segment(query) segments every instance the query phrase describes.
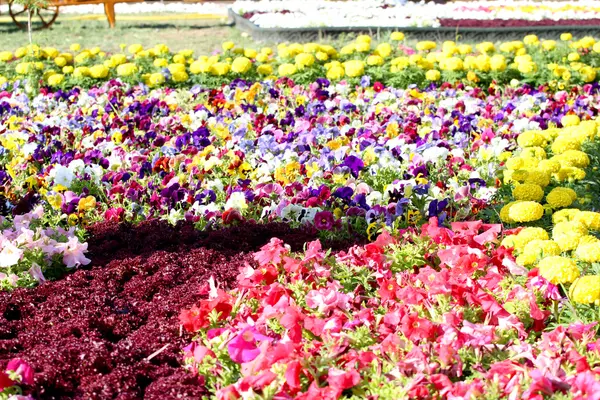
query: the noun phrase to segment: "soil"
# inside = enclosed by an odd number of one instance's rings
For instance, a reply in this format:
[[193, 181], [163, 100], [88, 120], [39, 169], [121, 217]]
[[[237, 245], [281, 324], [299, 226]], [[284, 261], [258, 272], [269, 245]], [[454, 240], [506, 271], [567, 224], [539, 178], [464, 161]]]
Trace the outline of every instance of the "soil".
[[[38, 399], [198, 399], [207, 394], [199, 379], [180, 367], [182, 347], [189, 343], [190, 336], [180, 331], [178, 317], [180, 310], [199, 302], [199, 289], [212, 274], [222, 286], [230, 287], [244, 262], [252, 262], [252, 253], [276, 236], [291, 245], [293, 250], [300, 250], [307, 241], [314, 240], [314, 233], [291, 229], [284, 224], [253, 225], [249, 224], [220, 231], [198, 232], [188, 223], [175, 228], [158, 221], [147, 221], [135, 227], [113, 223], [103, 223], [90, 228], [89, 248], [92, 264], [67, 275], [61, 279], [32, 288], [0, 293], [0, 365], [4, 366], [11, 358], [20, 357], [30, 363], [35, 371], [35, 385], [24, 389]], [[150, 355], [162, 349], [160, 353], [150, 359]], [[340, 243], [332, 248], [347, 246]]]

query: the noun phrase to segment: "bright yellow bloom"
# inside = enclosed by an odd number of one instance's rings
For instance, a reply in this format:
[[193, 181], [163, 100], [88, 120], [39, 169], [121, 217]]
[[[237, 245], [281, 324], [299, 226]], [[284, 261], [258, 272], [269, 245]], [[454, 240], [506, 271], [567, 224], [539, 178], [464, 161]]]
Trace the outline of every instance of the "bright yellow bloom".
[[249, 58], [243, 57], [238, 57], [233, 60], [231, 67], [231, 70], [236, 73], [243, 74], [247, 73], [252, 67], [252, 63]]
[[547, 203], [553, 208], [563, 208], [568, 207], [576, 200], [577, 196], [573, 190], [569, 188], [558, 187], [551, 190], [546, 197]]
[[538, 265], [540, 275], [555, 285], [560, 284], [565, 284], [574, 282], [579, 277], [580, 273], [579, 269], [574, 261], [569, 258], [558, 256], [551, 256], [541, 260]]
[[64, 80], [64, 75], [60, 74], [52, 74], [48, 79], [48, 85], [53, 86], [57, 86], [61, 84]]
[[81, 211], [79, 212], [90, 210], [96, 207], [96, 199], [92, 196], [86, 196], [88, 197], [81, 198], [78, 203], [78, 211]]
[[295, 65], [290, 63], [283, 63], [285, 64], [281, 64], [278, 68], [278, 74], [281, 76], [289, 76], [294, 74], [298, 71]]
[[404, 33], [402, 32], [396, 31], [391, 33], [390, 39], [394, 41], [403, 41], [405, 37]]
[[510, 207], [509, 214], [509, 218], [517, 222], [530, 222], [538, 220], [543, 217], [544, 211], [543, 206], [537, 202], [531, 201], [525, 201], [514, 204]]
[[440, 79], [441, 75], [440, 71], [433, 69], [427, 71], [425, 76], [427, 80], [432, 81], [437, 81]]
[[98, 79], [102, 79], [107, 77], [109, 72], [108, 68], [101, 64], [97, 65], [95, 65], [91, 67], [90, 68], [90, 77]]
[[126, 64], [122, 64], [117, 67], [117, 74], [120, 76], [125, 77], [133, 75], [137, 73], [138, 72], [138, 68], [136, 64], [130, 63], [124, 63]]
[[523, 184], [519, 184], [513, 189], [512, 193], [515, 200], [532, 201], [539, 201], [544, 197], [544, 192], [541, 186], [534, 184], [528, 183]]
[[360, 60], [349, 60], [351, 61], [347, 61], [343, 64], [345, 69], [345, 74], [350, 77], [358, 77], [363, 75], [364, 73], [364, 63]]
[[582, 304], [588, 304], [600, 302], [600, 275], [588, 275], [579, 278], [574, 281], [569, 290], [569, 295], [572, 301]]

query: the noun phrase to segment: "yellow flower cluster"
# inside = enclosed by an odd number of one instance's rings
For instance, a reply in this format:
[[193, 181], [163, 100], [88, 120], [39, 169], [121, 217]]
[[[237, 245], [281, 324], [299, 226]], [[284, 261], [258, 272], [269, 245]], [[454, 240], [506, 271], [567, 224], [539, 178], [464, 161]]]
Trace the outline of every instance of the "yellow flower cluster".
[[[173, 54], [163, 43], [146, 49], [141, 44], [121, 45], [121, 53], [108, 54], [97, 47], [85, 49], [76, 44], [65, 52], [49, 47], [41, 48], [35, 45], [19, 48], [14, 52], [0, 51], [0, 84], [20, 79], [38, 70], [45, 82], [54, 86], [79, 84], [86, 79], [97, 80], [118, 77], [142, 81], [151, 86], [189, 81], [197, 82], [202, 78], [213, 78], [238, 76], [258, 78], [302, 75], [305, 70], [311, 70], [334, 81], [359, 77], [365, 74], [375, 74], [386, 84], [403, 80], [414, 84], [414, 78], [431, 82], [443, 80], [455, 81], [461, 80], [470, 84], [489, 84], [493, 81], [507, 83], [516, 77], [542, 84], [548, 82], [548, 73], [559, 81], [555, 85], [579, 84], [597, 80], [598, 74], [594, 59], [600, 51], [600, 43], [589, 37], [574, 41], [539, 40], [535, 35], [527, 35], [523, 40], [501, 43], [481, 42], [474, 45], [452, 41], [437, 43], [433, 41], [419, 41], [411, 51], [405, 51], [403, 32], [392, 32], [386, 41], [377, 42], [367, 35], [360, 35], [350, 42], [337, 47], [329, 44], [313, 43], [280, 43], [276, 48], [264, 47], [260, 49], [238, 47], [231, 41], [223, 42], [221, 54], [194, 56], [193, 51], [186, 49]], [[547, 138], [536, 133], [522, 136], [519, 143], [522, 147], [543, 146]], [[64, 76], [52, 78], [53, 74]]]
[[[600, 232], [600, 213], [572, 208], [578, 199], [577, 193], [568, 184], [585, 177], [585, 170], [590, 164], [590, 156], [581, 150], [585, 141], [594, 140], [598, 137], [598, 123], [594, 121], [581, 121], [578, 116], [568, 115], [561, 120], [562, 129], [553, 128], [543, 131], [525, 131], [518, 136], [517, 142], [520, 147], [505, 161], [504, 184], [513, 185], [512, 195], [514, 199], [501, 209], [500, 217], [503, 222], [514, 224], [534, 222], [542, 218], [545, 213], [552, 214], [551, 238], [546, 230], [540, 227], [525, 227], [516, 234], [505, 237], [501, 244], [506, 247], [514, 249], [517, 263], [524, 266], [537, 267], [541, 276], [554, 284], [570, 285], [569, 296], [573, 302], [584, 304], [600, 303], [600, 275], [580, 275], [588, 270], [587, 265], [600, 262], [600, 240], [589, 231]], [[579, 199], [581, 205], [585, 204], [585, 199]], [[540, 203], [545, 197], [545, 204]]]

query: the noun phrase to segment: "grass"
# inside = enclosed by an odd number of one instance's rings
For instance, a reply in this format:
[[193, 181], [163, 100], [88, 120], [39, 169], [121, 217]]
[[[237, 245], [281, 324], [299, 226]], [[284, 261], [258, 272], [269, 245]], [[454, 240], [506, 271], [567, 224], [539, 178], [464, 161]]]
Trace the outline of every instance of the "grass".
[[[117, 14], [117, 28], [110, 29], [105, 18], [100, 18], [96, 20], [73, 20], [71, 15], [60, 15], [50, 29], [33, 31], [33, 41], [40, 46], [50, 46], [64, 50], [74, 43], [79, 43], [85, 48], [97, 46], [108, 52], [120, 52], [120, 44], [131, 44], [138, 43], [146, 47], [150, 47], [159, 43], [163, 43], [173, 50], [192, 49], [198, 54], [207, 54], [219, 48], [223, 41], [230, 40], [242, 46], [246, 46], [252, 43], [251, 39], [235, 28], [227, 25], [227, 21], [216, 19], [177, 19], [177, 15], [173, 15], [173, 19], [166, 21], [134, 21], [120, 20]], [[12, 22], [3, 17], [0, 21], [0, 50], [12, 50], [28, 44], [27, 33], [17, 28]], [[124, 20], [128, 17], [121, 15]]]

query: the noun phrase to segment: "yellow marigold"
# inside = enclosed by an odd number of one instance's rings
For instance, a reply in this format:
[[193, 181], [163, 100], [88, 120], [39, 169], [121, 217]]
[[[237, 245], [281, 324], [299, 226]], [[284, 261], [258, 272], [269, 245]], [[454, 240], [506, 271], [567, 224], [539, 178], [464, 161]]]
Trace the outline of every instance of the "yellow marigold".
[[231, 65], [231, 70], [236, 73], [243, 74], [247, 73], [252, 67], [252, 63], [249, 58], [243, 57], [238, 57], [233, 60], [233, 61]]
[[590, 162], [589, 156], [585, 152], [578, 150], [567, 150], [562, 153], [556, 157], [559, 161], [561, 165], [566, 166], [582, 168], [589, 166]]
[[117, 67], [117, 75], [125, 77], [133, 75], [138, 72], [138, 66], [132, 63], [124, 63], [126, 64], [122, 64]]
[[600, 213], [591, 211], [580, 211], [573, 216], [573, 220], [584, 224], [589, 229], [595, 231], [600, 231]]
[[376, 48], [375, 53], [381, 57], [386, 58], [390, 56], [392, 52], [392, 48], [390, 44], [388, 43], [380, 43]]
[[210, 70], [212, 64], [210, 62], [203, 60], [198, 60], [193, 62], [190, 66], [190, 72], [193, 74], [208, 73]]
[[516, 235], [507, 235], [501, 242], [501, 246], [508, 248], [517, 248], [517, 239]]
[[575, 261], [569, 258], [558, 256], [552, 256], [543, 259], [538, 263], [539, 273], [540, 275], [555, 285], [571, 283], [580, 276], [580, 272]]
[[273, 68], [271, 65], [267, 64], [262, 64], [257, 67], [257, 71], [260, 75], [267, 76], [272, 74], [273, 72]]
[[596, 262], [600, 262], [600, 242], [586, 243], [581, 243], [581, 240], [574, 253], [575, 257], [580, 260], [591, 263]]
[[295, 61], [296, 65], [298, 69], [303, 69], [303, 68], [312, 66], [315, 62], [315, 57], [314, 55], [309, 53], [304, 52], [297, 55], [296, 54]]
[[521, 255], [517, 256], [515, 260], [517, 264], [523, 266], [527, 266], [535, 264], [536, 260], [535, 256], [534, 256], [530, 254], [519, 254]]
[[172, 73], [171, 78], [174, 82], [184, 82], [188, 80], [189, 79], [189, 75], [184, 71], [177, 70]]
[[561, 167], [561, 165], [559, 161], [555, 160], [541, 160], [538, 165], [537, 168], [550, 174], [556, 173], [560, 171]]
[[290, 63], [283, 63], [285, 64], [281, 64], [278, 68], [278, 74], [281, 76], [289, 76], [294, 74], [298, 71], [295, 65]]
[[572, 301], [582, 304], [588, 304], [595, 303], [600, 301], [600, 275], [589, 275], [578, 278], [574, 281], [569, 290], [569, 294]]
[[586, 175], [585, 171], [583, 169], [575, 167], [563, 167], [559, 172], [553, 175], [556, 180], [560, 182], [569, 181], [567, 182], [572, 182], [584, 179]]
[[510, 210], [511, 207], [516, 204], [520, 202], [518, 201], [513, 201], [503, 206], [500, 212], [500, 217], [501, 221], [512, 224], [512, 223], [516, 222], [511, 218], [509, 214]]
[[441, 75], [440, 71], [433, 69], [427, 71], [425, 76], [427, 80], [432, 81], [436, 81], [440, 79]]
[[558, 235], [570, 233], [574, 233], [581, 237], [588, 234], [588, 230], [586, 226], [583, 222], [577, 221], [566, 221], [564, 222], [560, 222], [554, 225], [552, 232], [553, 236]]
[[552, 144], [551, 149], [554, 154], [560, 154], [565, 152], [568, 150], [581, 150], [581, 142], [571, 136], [563, 135], [559, 135]]
[[165, 82], [165, 78], [163, 74], [161, 73], [152, 73], [148, 78], [148, 82], [150, 86], [158, 86], [164, 83]]
[[330, 68], [327, 71], [326, 75], [327, 79], [334, 81], [337, 81], [341, 79], [345, 76], [345, 71], [343, 67], [341, 66], [334, 66]]
[[529, 130], [531, 131], [525, 131], [518, 136], [517, 141], [518, 145], [521, 147], [544, 146], [546, 141], [544, 136], [538, 131]]
[[520, 157], [527, 158], [533, 158], [538, 160], [542, 160], [546, 159], [546, 154], [545, 150], [541, 147], [537, 146], [532, 146], [534, 147], [528, 147], [523, 149], [520, 155]]
[[539, 201], [544, 197], [544, 192], [542, 188], [538, 185], [529, 183], [519, 184], [512, 190], [512, 195], [516, 200], [531, 201]]
[[364, 63], [360, 60], [349, 60], [351, 61], [347, 61], [343, 64], [345, 69], [345, 74], [350, 77], [358, 77], [363, 75], [364, 73]]
[[396, 31], [391, 33], [390, 39], [394, 41], [400, 41], [404, 40], [405, 36], [403, 32]]
[[372, 66], [379, 66], [384, 64], [384, 60], [381, 56], [377, 55], [372, 55], [367, 58], [367, 65]]
[[108, 68], [101, 64], [97, 65], [95, 65], [91, 67], [90, 68], [90, 74], [92, 78], [100, 79], [105, 78], [107, 77], [109, 72]]
[[543, 240], [537, 239], [531, 241], [524, 246], [522, 254], [529, 259], [533, 259], [533, 262], [524, 265], [528, 265], [533, 264], [539, 260], [551, 256], [555, 256], [560, 255], [561, 249], [559, 245], [555, 242], [551, 240]]
[[563, 127], [580, 125], [579, 124], [581, 121], [579, 117], [579, 116], [573, 114], [569, 115], [566, 115], [561, 118], [561, 123]]
[[516, 235], [518, 247], [523, 248], [532, 241], [537, 240], [548, 240], [549, 238], [548, 232], [542, 228], [538, 227], [527, 227], [523, 229]]
[[209, 71], [212, 75], [221, 76], [225, 75], [230, 71], [231, 67], [228, 63], [222, 62], [218, 62], [213, 64], [209, 67]]
[[543, 206], [537, 202], [531, 201], [525, 201], [514, 204], [510, 207], [509, 214], [509, 218], [517, 222], [530, 222], [538, 220], [543, 217], [544, 211]]
[[524, 183], [531, 183], [536, 184], [542, 187], [547, 187], [550, 183], [550, 179], [551, 175], [545, 171], [537, 169], [532, 169], [527, 171], [527, 174], [524, 180]]
[[48, 78], [48, 85], [53, 86], [57, 86], [61, 84], [64, 80], [64, 75], [60, 74], [54, 74], [49, 77]]
[[504, 71], [507, 67], [506, 59], [503, 55], [499, 54], [495, 54], [497, 55], [493, 55], [490, 59], [490, 69], [493, 71], [499, 72]]
[[436, 42], [432, 41], [421, 41], [417, 43], [416, 48], [417, 50], [422, 51], [426, 51], [431, 50], [436, 48], [437, 46]]
[[568, 207], [575, 201], [577, 197], [575, 193], [572, 189], [566, 188], [558, 187], [551, 190], [546, 197], [546, 200], [549, 205], [554, 208], [563, 208]]
[[505, 165], [507, 169], [512, 170], [518, 170], [522, 168], [524, 164], [523, 158], [519, 157], [511, 157], [506, 161]]
[[568, 41], [572, 40], [572, 34], [567, 32], [566, 33], [562, 33], [560, 36], [560, 39], [563, 41]]
[[0, 61], [5, 62], [11, 61], [14, 57], [13, 53], [9, 51], [1, 51], [0, 54]]

